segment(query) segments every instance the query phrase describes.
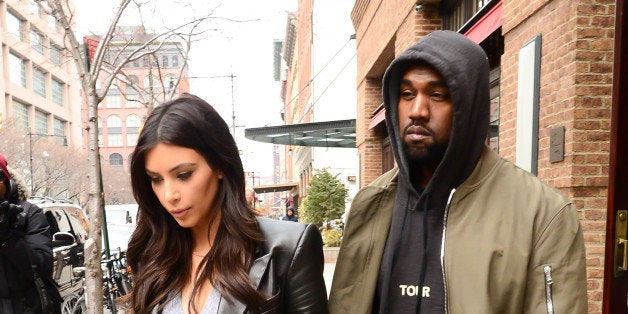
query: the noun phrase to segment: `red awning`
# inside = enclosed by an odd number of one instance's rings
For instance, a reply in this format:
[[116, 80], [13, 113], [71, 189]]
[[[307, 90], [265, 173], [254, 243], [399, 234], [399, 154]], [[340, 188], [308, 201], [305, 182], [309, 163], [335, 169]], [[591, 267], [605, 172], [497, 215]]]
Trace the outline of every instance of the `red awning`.
[[500, 1], [488, 12], [482, 17], [467, 31], [466, 31], [465, 35], [476, 43], [479, 44], [496, 30], [503, 25], [502, 2]]
[[385, 120], [385, 109], [383, 108], [379, 111], [370, 119], [368, 127], [369, 130], [372, 129]]

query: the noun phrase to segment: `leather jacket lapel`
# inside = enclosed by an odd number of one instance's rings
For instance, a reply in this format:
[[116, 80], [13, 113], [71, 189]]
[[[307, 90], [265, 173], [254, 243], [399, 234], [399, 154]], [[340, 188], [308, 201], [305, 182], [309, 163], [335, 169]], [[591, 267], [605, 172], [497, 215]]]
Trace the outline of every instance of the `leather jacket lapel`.
[[270, 253], [265, 255], [258, 258], [254, 261], [252, 266], [249, 272], [249, 277], [251, 281], [252, 285], [259, 289], [260, 287], [261, 280], [265, 272], [270, 260], [272, 254]]
[[[261, 280], [263, 277], [269, 264], [270, 259], [273, 254], [269, 253], [256, 259], [253, 263], [249, 272], [249, 277], [252, 285], [259, 289], [260, 288]], [[219, 306], [218, 313], [245, 313], [246, 305], [237, 300], [233, 300], [234, 304], [231, 304], [221, 296], [220, 304]]]

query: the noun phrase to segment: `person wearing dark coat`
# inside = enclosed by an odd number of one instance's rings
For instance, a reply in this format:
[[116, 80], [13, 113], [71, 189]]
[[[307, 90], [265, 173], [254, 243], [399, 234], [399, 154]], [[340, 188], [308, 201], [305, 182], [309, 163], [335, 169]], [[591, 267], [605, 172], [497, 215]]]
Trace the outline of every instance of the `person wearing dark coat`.
[[298, 216], [296, 216], [294, 212], [294, 208], [292, 206], [288, 206], [288, 207], [286, 210], [286, 214], [282, 219], [282, 220], [287, 221], [298, 222]]
[[[48, 221], [39, 207], [26, 201], [29, 193], [21, 180], [17, 179], [12, 172], [8, 170], [6, 158], [0, 153], [0, 299], [0, 313], [59, 313], [61, 298], [56, 287], [51, 283], [53, 263], [52, 240]], [[53, 301], [45, 303], [53, 307], [43, 308], [40, 292], [44, 293], [47, 298]], [[36, 284], [35, 275], [40, 279]]]

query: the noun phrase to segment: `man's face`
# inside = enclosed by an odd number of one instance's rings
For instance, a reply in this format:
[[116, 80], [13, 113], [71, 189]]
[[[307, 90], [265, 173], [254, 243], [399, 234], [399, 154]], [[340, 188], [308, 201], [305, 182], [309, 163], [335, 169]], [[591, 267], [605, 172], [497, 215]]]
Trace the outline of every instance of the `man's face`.
[[403, 150], [410, 161], [440, 161], [443, 156], [448, 145], [451, 131], [453, 107], [450, 93], [442, 76], [432, 68], [426, 65], [416, 65], [409, 68], [401, 78], [398, 108], [399, 130], [403, 145]]
[[5, 199], [5, 195], [7, 191], [7, 187], [6, 186], [4, 178], [3, 180], [0, 180], [0, 200], [4, 200]]

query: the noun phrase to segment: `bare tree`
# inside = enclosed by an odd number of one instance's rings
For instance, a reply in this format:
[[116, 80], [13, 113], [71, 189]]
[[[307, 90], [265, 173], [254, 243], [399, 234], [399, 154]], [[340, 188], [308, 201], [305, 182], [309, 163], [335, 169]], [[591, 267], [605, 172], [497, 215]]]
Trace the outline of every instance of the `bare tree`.
[[[187, 38], [189, 44], [197, 32], [198, 28], [203, 21], [209, 18], [210, 14], [204, 17], [195, 19], [179, 26], [156, 33], [137, 45], [113, 45], [118, 22], [130, 3], [141, 6], [140, 1], [121, 0], [119, 6], [115, 11], [108, 29], [100, 39], [92, 60], [85, 56], [81, 43], [76, 37], [72, 29], [74, 16], [73, 7], [65, 0], [35, 0], [40, 7], [55, 18], [64, 29], [65, 37], [65, 46], [75, 62], [84, 96], [87, 104], [87, 119], [85, 128], [88, 134], [88, 193], [87, 212], [89, 219], [89, 237], [85, 244], [85, 255], [87, 298], [91, 301], [87, 304], [89, 313], [101, 313], [103, 307], [102, 286], [101, 251], [102, 212], [104, 211], [104, 196], [102, 180], [102, 171], [98, 141], [98, 104], [103, 100], [111, 86], [117, 81], [122, 81], [128, 86], [135, 86], [139, 90], [144, 90], [137, 82], [133, 82], [125, 72], [125, 66], [137, 60], [151, 59], [165, 44]], [[154, 92], [148, 92], [148, 97], [143, 102], [151, 110], [155, 102], [160, 100]], [[96, 86], [99, 77], [104, 78], [102, 88]], [[155, 76], [161, 76], [158, 65]], [[180, 50], [185, 52], [189, 51], [189, 46]], [[170, 90], [170, 97], [174, 96], [174, 91]], [[167, 91], [162, 82], [162, 90]], [[154, 84], [150, 82], [149, 91]]]
[[31, 195], [67, 199], [74, 203], [85, 205], [86, 199], [86, 185], [82, 181], [86, 176], [87, 156], [83, 150], [68, 146], [64, 138], [53, 135], [23, 133], [27, 131], [17, 126], [11, 121], [7, 121], [0, 132], [0, 150], [7, 157], [12, 168], [22, 176], [31, 189]]

